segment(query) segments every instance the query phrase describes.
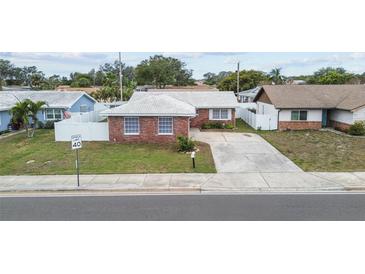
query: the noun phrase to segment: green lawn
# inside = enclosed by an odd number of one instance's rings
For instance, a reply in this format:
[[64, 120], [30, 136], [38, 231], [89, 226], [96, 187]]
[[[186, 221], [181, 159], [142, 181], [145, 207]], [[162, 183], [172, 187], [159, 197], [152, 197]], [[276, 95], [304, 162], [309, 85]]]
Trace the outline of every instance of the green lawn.
[[305, 171], [365, 171], [365, 138], [356, 138], [340, 135], [334, 133], [322, 131], [257, 131], [238, 118], [236, 122], [240, 132], [256, 133], [260, 135]]
[[[202, 143], [197, 144], [200, 151], [196, 153], [196, 169], [193, 170], [190, 155], [177, 152], [175, 145], [131, 144], [114, 144], [107, 142], [83, 142], [83, 147], [80, 151], [80, 170], [82, 174], [133, 173], [177, 173], [196, 172], [203, 173], [216, 172], [211, 152], [209, 145]], [[70, 142], [54, 142], [54, 130], [37, 130], [33, 139], [25, 138], [25, 134], [21, 134], [9, 137], [0, 141], [0, 175], [17, 175], [26, 174], [30, 175], [45, 174], [75, 174], [75, 151], [71, 151]], [[26, 164], [33, 160], [36, 162]]]
[[241, 119], [236, 119], [236, 127], [235, 131], [238, 132], [257, 133], [259, 131], [257, 131]]

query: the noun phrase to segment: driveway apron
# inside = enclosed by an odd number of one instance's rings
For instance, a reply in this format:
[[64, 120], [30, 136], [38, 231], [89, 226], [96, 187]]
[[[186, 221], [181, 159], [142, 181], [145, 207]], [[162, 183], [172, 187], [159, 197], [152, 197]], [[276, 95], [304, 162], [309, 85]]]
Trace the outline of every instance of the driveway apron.
[[229, 173], [234, 172], [236, 173], [245, 172], [302, 172], [302, 170], [270, 144], [260, 136], [256, 134], [246, 133], [211, 132], [204, 132], [194, 129], [191, 132], [191, 137], [195, 140], [208, 143], [211, 147], [212, 152], [216, 167], [218, 173]]

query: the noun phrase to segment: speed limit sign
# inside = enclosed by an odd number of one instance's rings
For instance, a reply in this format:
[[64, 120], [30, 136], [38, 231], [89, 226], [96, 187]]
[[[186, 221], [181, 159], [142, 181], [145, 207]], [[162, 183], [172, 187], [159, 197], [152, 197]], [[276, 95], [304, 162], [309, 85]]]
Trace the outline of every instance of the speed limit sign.
[[72, 150], [78, 149], [82, 148], [82, 140], [81, 135], [75, 135], [71, 136], [71, 146]]

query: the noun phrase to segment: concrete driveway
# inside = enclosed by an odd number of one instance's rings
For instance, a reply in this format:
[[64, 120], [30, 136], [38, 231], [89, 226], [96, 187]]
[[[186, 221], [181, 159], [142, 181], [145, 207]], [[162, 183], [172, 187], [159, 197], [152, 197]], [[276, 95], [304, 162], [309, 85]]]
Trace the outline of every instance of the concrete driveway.
[[191, 129], [190, 135], [195, 140], [210, 144], [217, 171], [220, 173], [225, 173], [258, 172], [302, 172], [302, 170], [286, 157], [261, 137], [255, 134], [247, 133], [210, 132], [202, 132], [197, 129]]

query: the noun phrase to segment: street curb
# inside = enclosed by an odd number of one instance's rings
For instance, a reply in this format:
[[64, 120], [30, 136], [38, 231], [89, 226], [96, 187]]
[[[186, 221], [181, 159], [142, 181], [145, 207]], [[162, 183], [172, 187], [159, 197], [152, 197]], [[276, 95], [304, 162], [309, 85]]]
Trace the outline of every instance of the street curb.
[[[257, 188], [253, 187], [251, 188], [240, 188], [236, 189], [218, 188], [204, 188], [200, 191], [205, 192], [235, 192], [239, 193], [250, 192], [302, 192], [309, 192], [330, 191], [344, 191], [348, 190], [343, 187], [336, 187], [316, 188]], [[361, 189], [365, 191], [365, 188]]]
[[347, 186], [343, 188], [347, 191], [363, 191], [365, 190], [365, 186]]
[[179, 192], [179, 193], [184, 192], [201, 192], [201, 187], [172, 187], [164, 188], [166, 187], [158, 188], [126, 188], [122, 189], [102, 188], [85, 188], [79, 187], [81, 188], [75, 188], [45, 189], [24, 189], [22, 190], [16, 189], [0, 190], [0, 194], [10, 194], [33, 193], [57, 193], [72, 192], [76, 193], [81, 192], [85, 192], [89, 193], [94, 192], [101, 192], [101, 193], [105, 192], [132, 193], [159, 193], [164, 192], [168, 193]]
[[81, 193], [79, 194], [104, 193], [113, 193], [138, 194], [143, 193], [147, 194], [164, 193], [227, 193], [276, 193], [290, 192], [291, 193], [299, 193], [325, 192], [338, 191], [336, 192], [357, 191], [364, 191], [365, 187], [338, 187], [316, 188], [257, 188], [253, 187], [249, 188], [212, 188], [190, 187], [171, 187], [151, 188], [147, 187], [143, 188], [125, 188], [121, 189], [105, 188], [85, 188], [82, 187], [78, 188], [69, 188], [49, 189], [45, 188], [41, 189], [25, 189], [21, 190], [17, 189], [0, 190], [0, 195], [35, 194], [74, 194]]

